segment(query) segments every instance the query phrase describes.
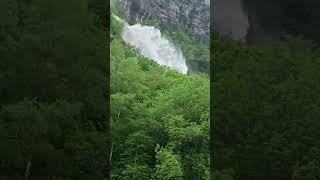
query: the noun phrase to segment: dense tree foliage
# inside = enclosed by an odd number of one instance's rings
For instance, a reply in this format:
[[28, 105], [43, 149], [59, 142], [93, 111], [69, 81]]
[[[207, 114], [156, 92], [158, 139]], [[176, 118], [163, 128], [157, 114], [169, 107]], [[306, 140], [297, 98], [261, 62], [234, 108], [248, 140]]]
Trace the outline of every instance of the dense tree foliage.
[[114, 17], [111, 17], [111, 36], [114, 37], [111, 43], [110, 57], [111, 63], [111, 121], [112, 149], [110, 161], [112, 166], [112, 179], [134, 179], [138, 180], [149, 179], [171, 180], [182, 179], [209, 179], [209, 83], [208, 75], [203, 74], [188, 76], [178, 73], [158, 64], [152, 60], [145, 57], [136, 49], [125, 44], [118, 36], [122, 29], [121, 23], [117, 21]]
[[319, 179], [320, 157], [320, 135], [319, 131], [320, 103], [319, 93], [320, 89], [320, 51], [312, 42], [298, 38], [291, 37], [285, 41], [257, 47], [246, 47], [236, 42], [223, 40], [213, 35], [212, 44], [213, 73], [212, 90], [213, 101], [212, 141], [214, 177], [218, 180], [230, 180], [234, 179], [241, 180], [268, 180], [272, 179], [283, 180], [293, 179], [291, 180]]
[[0, 178], [4, 180], [27, 179], [106, 179], [108, 175], [108, 151], [107, 142], [108, 116], [107, 112], [108, 104], [108, 70], [106, 34], [109, 21], [107, 17], [108, 2], [99, 0], [70, 0], [66, 1], [58, 0], [53, 1], [25, 0], [1, 0], [0, 5], [0, 105]]

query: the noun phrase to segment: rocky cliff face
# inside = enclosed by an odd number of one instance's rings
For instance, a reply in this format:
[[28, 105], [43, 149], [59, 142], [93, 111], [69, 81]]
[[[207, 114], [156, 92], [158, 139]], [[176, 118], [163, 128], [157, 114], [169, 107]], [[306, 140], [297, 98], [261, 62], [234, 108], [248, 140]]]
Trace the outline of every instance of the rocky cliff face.
[[214, 0], [212, 6], [212, 29], [217, 32], [221, 35], [229, 37], [236, 40], [246, 41], [246, 37], [250, 26], [248, 17], [244, 11], [243, 9], [241, 0]]
[[[276, 33], [267, 30], [268, 28], [262, 26], [257, 14], [259, 13], [252, 11], [252, 7], [248, 12], [248, 4], [243, 4], [243, 0], [213, 0], [210, 9], [210, 0], [112, 0], [119, 2], [125, 11], [125, 17], [129, 24], [133, 24], [140, 23], [144, 20], [149, 19], [155, 19], [160, 21], [161, 25], [170, 31], [177, 31], [177, 29], [181, 29], [191, 35], [195, 40], [209, 44], [210, 40], [210, 10], [211, 12], [211, 29], [218, 32], [221, 35], [228, 37], [232, 39], [254, 44], [256, 43], [267, 42], [278, 37]], [[277, 32], [280, 30], [272, 30]]]
[[210, 0], [118, 0], [124, 8], [127, 21], [131, 24], [139, 23], [146, 19], [155, 19], [159, 20], [161, 24], [169, 31], [176, 31], [177, 29], [181, 29], [186, 32], [190, 34], [193, 38], [199, 41], [209, 44], [210, 40]]
[[268, 42], [279, 38], [277, 34], [281, 31], [278, 29], [270, 31], [271, 27], [262, 27], [260, 18], [259, 17], [259, 13], [254, 11], [254, 8], [249, 7], [250, 3], [243, 3], [244, 0], [213, 0], [213, 4], [211, 6], [212, 14], [211, 12], [212, 20], [212, 29], [217, 32], [221, 35], [235, 40], [239, 40], [243, 42], [255, 44], [260, 43]]

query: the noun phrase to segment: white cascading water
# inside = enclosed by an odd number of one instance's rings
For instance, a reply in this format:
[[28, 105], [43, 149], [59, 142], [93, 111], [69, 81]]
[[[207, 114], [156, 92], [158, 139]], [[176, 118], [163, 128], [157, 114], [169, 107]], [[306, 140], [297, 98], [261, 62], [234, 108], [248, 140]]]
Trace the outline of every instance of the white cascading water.
[[169, 40], [161, 36], [161, 31], [153, 26], [148, 26], [137, 24], [131, 26], [118, 17], [113, 16], [118, 20], [124, 23], [125, 25], [122, 36], [123, 40], [127, 43], [141, 50], [141, 52], [143, 55], [156, 61], [158, 64], [167, 66], [172, 69], [184, 74], [187, 74], [188, 68], [185, 59], [181, 50], [175, 47], [171, 44]]

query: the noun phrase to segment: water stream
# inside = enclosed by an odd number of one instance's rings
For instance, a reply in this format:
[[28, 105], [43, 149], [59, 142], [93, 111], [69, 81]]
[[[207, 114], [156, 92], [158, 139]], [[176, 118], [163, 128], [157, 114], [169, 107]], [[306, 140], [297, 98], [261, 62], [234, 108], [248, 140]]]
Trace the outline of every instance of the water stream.
[[115, 16], [116, 19], [124, 23], [125, 26], [123, 30], [122, 38], [126, 43], [131, 45], [141, 50], [141, 53], [145, 56], [155, 60], [158, 64], [167, 66], [171, 69], [187, 75], [188, 69], [185, 59], [181, 50], [173, 45], [169, 40], [162, 36], [160, 30], [152, 26], [147, 26], [139, 24], [131, 25], [128, 24], [123, 20]]

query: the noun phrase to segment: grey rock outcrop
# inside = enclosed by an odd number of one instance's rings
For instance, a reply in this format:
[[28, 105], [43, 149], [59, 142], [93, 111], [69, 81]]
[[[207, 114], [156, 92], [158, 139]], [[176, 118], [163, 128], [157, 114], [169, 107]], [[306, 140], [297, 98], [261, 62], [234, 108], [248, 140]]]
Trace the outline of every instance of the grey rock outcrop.
[[169, 31], [175, 31], [180, 29], [188, 33], [195, 39], [199, 41], [204, 43], [209, 44], [210, 40], [210, 0], [118, 0], [121, 4], [125, 11], [126, 20], [131, 24], [140, 23], [146, 19], [155, 19], [159, 20], [161, 24]]
[[260, 24], [262, 23], [257, 12], [253, 9], [248, 7], [249, 4], [243, 4], [243, 0], [213, 0], [213, 3], [211, 4], [212, 30], [217, 32], [221, 35], [235, 40], [239, 40], [248, 44], [268, 43], [269, 42], [276, 39], [279, 39], [280, 30], [278, 29], [270, 31], [270, 27], [264, 27]]
[[251, 9], [248, 12], [248, 5], [243, 5], [242, 0], [213, 0], [211, 5], [209, 0], [111, 0], [119, 2], [125, 11], [125, 18], [129, 24], [133, 24], [140, 23], [144, 20], [149, 19], [154, 19], [159, 20], [162, 26], [169, 31], [173, 32], [180, 29], [190, 34], [194, 39], [209, 45], [210, 39], [210, 15], [211, 17], [211, 30], [218, 32], [221, 35], [232, 39], [254, 44], [259, 43], [268, 42], [279, 38], [279, 34], [280, 30], [276, 29], [271, 31], [261, 25], [258, 14]]
[[246, 37], [249, 30], [250, 25], [249, 23], [249, 19], [247, 15], [243, 9], [241, 0], [214, 0], [211, 7], [212, 7], [212, 29], [217, 32], [221, 35], [237, 40], [244, 41], [246, 41]]

